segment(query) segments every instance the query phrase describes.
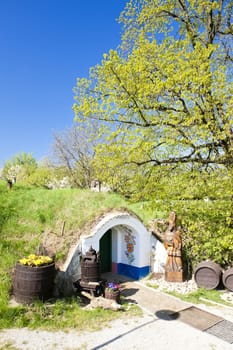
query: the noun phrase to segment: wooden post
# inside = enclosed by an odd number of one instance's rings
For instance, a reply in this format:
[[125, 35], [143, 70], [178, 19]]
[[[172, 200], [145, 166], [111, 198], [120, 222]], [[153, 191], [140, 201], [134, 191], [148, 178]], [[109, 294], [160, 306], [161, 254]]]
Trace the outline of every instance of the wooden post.
[[67, 222], [63, 221], [62, 229], [61, 232], [61, 236], [65, 235], [64, 234], [65, 224]]

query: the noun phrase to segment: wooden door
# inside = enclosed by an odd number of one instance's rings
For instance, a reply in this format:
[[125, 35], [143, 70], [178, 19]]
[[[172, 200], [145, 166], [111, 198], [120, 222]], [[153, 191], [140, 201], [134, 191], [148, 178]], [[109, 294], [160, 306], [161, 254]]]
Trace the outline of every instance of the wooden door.
[[100, 255], [101, 269], [101, 273], [108, 272], [110, 272], [112, 268], [112, 234], [111, 230], [108, 230], [102, 237], [100, 240]]

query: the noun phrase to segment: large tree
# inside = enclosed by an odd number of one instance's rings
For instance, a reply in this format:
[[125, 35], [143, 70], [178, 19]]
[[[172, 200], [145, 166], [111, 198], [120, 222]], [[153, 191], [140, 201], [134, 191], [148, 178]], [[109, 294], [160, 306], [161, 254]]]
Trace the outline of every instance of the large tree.
[[74, 106], [77, 121], [95, 120], [102, 121], [101, 133], [109, 134], [108, 141], [100, 146], [97, 154], [101, 155], [107, 168], [132, 164], [148, 170], [148, 179], [156, 165], [171, 166], [186, 165], [205, 169], [220, 167], [225, 169], [232, 187], [233, 159], [233, 85], [232, 76], [233, 56], [232, 49], [233, 29], [232, 16], [233, 0], [209, 1], [179, 0], [132, 0], [127, 5], [120, 17], [124, 30], [120, 49], [105, 54], [102, 63], [90, 70], [90, 79], [78, 79], [75, 91], [76, 102]]

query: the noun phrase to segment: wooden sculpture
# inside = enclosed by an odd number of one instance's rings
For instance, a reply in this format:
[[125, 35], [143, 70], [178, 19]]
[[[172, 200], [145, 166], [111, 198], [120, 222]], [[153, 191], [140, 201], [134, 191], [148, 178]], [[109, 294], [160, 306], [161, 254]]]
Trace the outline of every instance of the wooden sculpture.
[[183, 280], [182, 253], [181, 255], [182, 249], [182, 242], [181, 233], [180, 229], [176, 228], [176, 215], [173, 211], [169, 216], [168, 223], [168, 227], [165, 232], [164, 239], [164, 245], [167, 251], [167, 259], [165, 267], [165, 280], [172, 282], [182, 282]]
[[[183, 277], [182, 254], [182, 245], [181, 230], [176, 227], [176, 212], [171, 212], [169, 216], [168, 220], [152, 220], [150, 223], [150, 228], [157, 236], [163, 243], [166, 249], [167, 253], [167, 258], [165, 266], [165, 280], [171, 282], [183, 282]], [[159, 224], [162, 228], [162, 231], [159, 227]]]

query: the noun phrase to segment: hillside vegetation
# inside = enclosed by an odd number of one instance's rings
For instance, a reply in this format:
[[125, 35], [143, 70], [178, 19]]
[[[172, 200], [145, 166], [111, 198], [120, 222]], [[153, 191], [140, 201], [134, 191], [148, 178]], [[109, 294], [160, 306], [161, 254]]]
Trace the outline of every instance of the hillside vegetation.
[[[83, 316], [79, 304], [76, 299], [72, 300], [63, 300], [57, 301], [54, 307], [48, 309], [43, 303], [39, 303], [33, 306], [20, 306], [16, 308], [9, 307], [9, 301], [11, 297], [12, 277], [15, 264], [18, 259], [31, 253], [36, 252], [43, 239], [45, 232], [56, 232], [60, 234], [65, 221], [65, 232], [71, 232], [79, 230], [86, 222], [93, 219], [106, 209], [117, 208], [127, 208], [133, 211], [146, 221], [151, 217], [141, 204], [130, 204], [118, 195], [110, 193], [95, 193], [88, 190], [69, 189], [55, 190], [49, 190], [41, 188], [16, 184], [9, 191], [6, 186], [6, 182], [2, 181], [0, 183], [0, 259], [0, 329], [14, 326], [21, 327], [40, 327], [53, 328], [78, 327], [80, 330], [87, 322], [91, 328], [99, 324], [103, 324], [109, 320], [116, 317], [115, 313], [108, 310], [99, 310], [98, 312], [86, 313], [86, 317], [85, 322], [82, 322]], [[61, 258], [59, 251], [56, 258], [56, 260]], [[74, 322], [74, 315], [78, 322]], [[56, 317], [59, 313], [60, 317]]]
[[[7, 190], [6, 183], [2, 181], [0, 184], [0, 194], [1, 198], [0, 207], [0, 231], [1, 235], [0, 246], [0, 273], [1, 283], [6, 284], [8, 288], [1, 288], [1, 292], [5, 293], [9, 291], [11, 280], [11, 270], [14, 266], [16, 261], [21, 257], [35, 252], [43, 241], [44, 233], [49, 231], [54, 232], [60, 235], [62, 228], [65, 222], [65, 231], [69, 233], [81, 229], [87, 222], [92, 220], [105, 210], [113, 208], [127, 208], [134, 211], [142, 220], [147, 221], [154, 216], [163, 214], [159, 212], [149, 212], [143, 204], [129, 203], [120, 196], [113, 193], [96, 193], [88, 190], [70, 189], [49, 190], [41, 188], [16, 184], [11, 190]], [[60, 258], [60, 252], [58, 252], [57, 260]]]
[[[223, 266], [231, 265], [233, 260], [233, 237], [231, 228], [227, 224], [227, 215], [231, 207], [230, 199], [205, 201], [201, 200], [174, 200], [157, 199], [152, 202], [131, 202], [114, 193], [96, 193], [88, 190], [70, 189], [49, 190], [37, 187], [15, 184], [11, 190], [7, 189], [6, 182], [2, 181], [0, 185], [0, 279], [1, 283], [0, 294], [0, 328], [16, 326], [25, 327], [33, 327], [42, 326], [59, 328], [73, 324], [73, 313], [79, 314], [80, 310], [76, 300], [64, 301], [58, 301], [53, 309], [49, 309], [49, 319], [45, 326], [43, 319], [48, 309], [42, 304], [37, 304], [31, 307], [23, 307], [13, 308], [9, 307], [9, 301], [11, 297], [12, 275], [13, 269], [17, 260], [24, 256], [37, 251], [43, 240], [46, 233], [55, 233], [59, 238], [63, 229], [69, 240], [69, 233], [74, 234], [82, 229], [87, 223], [92, 221], [105, 211], [111, 209], [125, 208], [133, 212], [140, 217], [146, 225], [152, 218], [167, 218], [170, 211], [175, 210], [178, 216], [179, 222], [183, 227], [183, 251], [185, 264], [192, 270], [194, 265], [204, 259], [209, 258], [219, 263]], [[63, 251], [57, 251], [55, 256], [56, 262], [64, 258]], [[109, 315], [103, 310], [101, 315], [97, 313], [96, 318], [114, 317], [113, 315]], [[63, 324], [59, 323], [60, 316], [55, 318], [54, 312], [62, 316]], [[95, 315], [90, 315], [91, 322], [95, 323]]]

